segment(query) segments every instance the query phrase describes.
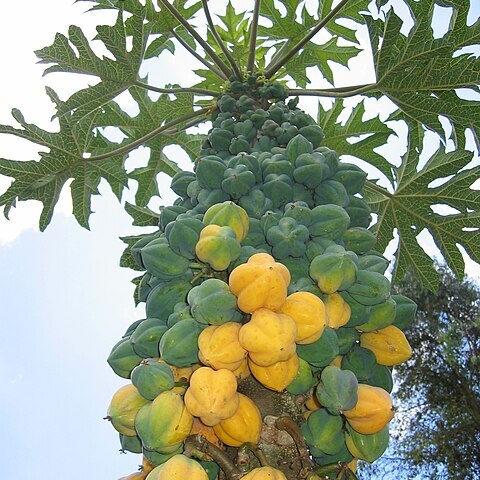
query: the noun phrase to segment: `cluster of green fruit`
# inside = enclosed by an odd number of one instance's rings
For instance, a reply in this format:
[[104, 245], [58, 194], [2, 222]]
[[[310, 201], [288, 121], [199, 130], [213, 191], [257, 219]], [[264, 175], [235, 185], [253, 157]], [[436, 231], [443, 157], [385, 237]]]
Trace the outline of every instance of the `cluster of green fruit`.
[[[414, 320], [416, 305], [403, 295], [391, 295], [390, 283], [384, 275], [389, 262], [373, 249], [377, 240], [370, 230], [370, 207], [360, 195], [367, 175], [357, 166], [339, 161], [337, 153], [322, 145], [323, 133], [313, 119], [296, 107], [296, 101], [268, 103], [268, 97], [283, 98], [285, 93], [278, 84], [261, 84], [253, 97], [248, 81], [231, 83], [231, 91], [219, 98], [211, 129], [193, 171], [175, 174], [170, 188], [179, 196], [174, 205], [161, 209], [158, 232], [143, 237], [130, 249], [133, 257], [145, 273], [137, 289], [138, 300], [146, 303], [146, 319], [133, 323], [107, 359], [115, 373], [133, 382], [115, 395], [108, 416], [121, 435], [122, 449], [142, 454], [154, 468], [182, 452], [184, 439], [193, 432], [188, 415], [203, 417], [186, 409], [183, 398], [192, 374], [203, 364], [219, 371], [228, 369], [240, 383], [251, 373], [266, 389], [304, 396], [302, 433], [318, 466], [337, 465], [359, 459], [371, 462], [381, 456], [388, 443], [388, 422], [393, 416], [390, 394], [393, 386], [391, 368], [409, 358], [410, 348], [402, 332]], [[263, 321], [265, 344], [259, 349], [238, 331], [253, 329], [253, 318], [277, 316], [290, 318], [293, 333], [288, 345]], [[229, 352], [224, 353], [217, 338], [216, 348], [206, 346], [216, 328], [234, 323], [239, 325], [228, 332]], [[258, 268], [281, 270], [284, 280], [284, 298], [272, 302], [274, 283]], [[252, 443], [252, 432], [239, 433], [240, 440], [231, 441], [221, 428], [209, 433], [231, 446], [241, 445], [243, 437]], [[216, 479], [218, 468], [214, 461], [203, 464], [209, 479]], [[281, 358], [268, 355], [278, 342], [278, 351], [291, 352]], [[229, 414], [240, 430], [258, 429], [257, 439], [262, 425], [239, 428], [241, 421]], [[251, 273], [237, 267], [254, 263]], [[166, 478], [152, 471], [148, 480]], [[234, 350], [242, 353], [233, 362], [229, 356]], [[311, 318], [321, 316], [314, 327]]]

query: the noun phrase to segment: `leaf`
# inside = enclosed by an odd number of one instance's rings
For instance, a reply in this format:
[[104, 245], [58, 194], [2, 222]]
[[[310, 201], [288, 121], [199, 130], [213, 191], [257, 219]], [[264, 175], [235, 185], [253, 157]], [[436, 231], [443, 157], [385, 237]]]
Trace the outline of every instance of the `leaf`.
[[136, 236], [132, 236], [120, 237], [120, 239], [127, 245], [124, 251], [121, 256], [120, 261], [120, 266], [125, 268], [129, 268], [136, 271], [142, 271], [146, 270], [142, 268], [135, 262], [131, 253], [131, 248], [136, 242], [144, 237], [144, 235], [138, 235]]
[[116, 23], [112, 26], [105, 25], [97, 27], [97, 39], [102, 41], [114, 58], [98, 57], [91, 48], [88, 41], [79, 27], [75, 26], [70, 26], [68, 38], [61, 34], [57, 34], [53, 44], [35, 52], [41, 63], [53, 64], [45, 70], [45, 74], [55, 72], [65, 72], [80, 73], [95, 76], [101, 78], [101, 83], [81, 90], [75, 93], [65, 102], [58, 105], [58, 117], [73, 112], [75, 121], [81, 119], [109, 101], [118, 95], [136, 82], [140, 66], [143, 58], [149, 31], [148, 25], [145, 21], [146, 9], [136, 2], [131, 24], [133, 40], [131, 51], [127, 51], [127, 33], [122, 12], [118, 14]]
[[146, 207], [139, 207], [133, 204], [126, 202], [125, 207], [126, 212], [132, 217], [133, 221], [133, 226], [158, 226], [159, 218], [159, 214], [154, 212]]
[[[73, 214], [81, 225], [87, 228], [91, 211], [91, 196], [98, 193], [98, 186], [102, 178], [107, 180], [115, 194], [120, 198], [123, 189], [127, 184], [127, 177], [123, 167], [123, 155], [95, 162], [84, 159], [83, 152], [102, 145], [106, 149], [107, 144], [103, 137], [94, 137], [91, 132], [94, 117], [86, 118], [79, 122], [74, 122], [70, 116], [60, 117], [60, 132], [48, 132], [26, 122], [20, 111], [15, 110], [11, 113], [23, 128], [19, 130], [9, 126], [0, 125], [0, 133], [12, 134], [48, 148], [49, 152], [40, 152], [41, 161], [19, 161], [0, 159], [0, 174], [14, 178], [14, 182], [10, 186], [0, 197], [0, 206], [5, 205], [4, 214], [8, 219], [8, 213], [11, 207], [15, 206], [17, 201], [36, 200], [42, 202], [43, 206], [40, 222], [40, 230], [44, 230], [49, 223], [62, 188], [68, 180], [73, 178], [71, 189], [73, 204]], [[47, 92], [52, 100], [58, 105], [59, 99], [53, 91], [47, 87]]]
[[[371, 207], [378, 215], [378, 220], [374, 228], [378, 241], [378, 248], [384, 250], [393, 237], [393, 229], [397, 230], [399, 241], [393, 275], [400, 280], [405, 276], [408, 267], [412, 267], [423, 285], [434, 292], [438, 286], [438, 276], [429, 257], [418, 243], [416, 237], [424, 228], [429, 231], [449, 266], [459, 277], [463, 276], [464, 262], [457, 244], [462, 245], [473, 260], [479, 263], [480, 257], [478, 247], [480, 240], [478, 204], [480, 200], [480, 191], [471, 189], [471, 185], [479, 178], [480, 166], [464, 169], [471, 159], [472, 152], [460, 150], [448, 153], [442, 149], [436, 152], [423, 167], [418, 170], [420, 147], [420, 137], [417, 130], [411, 129], [409, 136], [409, 148], [399, 167], [394, 169], [394, 180], [391, 193], [375, 184], [368, 182], [363, 192]], [[441, 215], [435, 212], [433, 206], [442, 205], [456, 209], [458, 213]], [[440, 184], [439, 179], [447, 180]]]
[[[137, 116], [131, 117], [113, 102], [104, 107], [102, 114], [98, 118], [96, 125], [103, 127], [111, 126], [119, 128], [128, 138], [123, 143], [129, 143], [129, 139], [142, 137], [162, 124], [181, 116], [193, 112], [193, 104], [194, 98], [193, 94], [179, 94], [173, 101], [168, 94], [161, 94], [157, 100], [152, 100], [145, 88], [133, 87], [129, 90], [140, 110]], [[159, 194], [156, 176], [162, 172], [172, 176], [180, 170], [176, 162], [169, 159], [163, 150], [166, 146], [176, 144], [183, 148], [188, 155], [194, 160], [198, 154], [204, 136], [187, 134], [184, 130], [178, 133], [161, 134], [143, 144], [151, 149], [147, 166], [137, 168], [128, 175], [139, 183], [135, 198], [137, 207], [145, 207], [152, 197]]]
[[339, 38], [333, 38], [324, 44], [320, 45], [310, 43], [304, 48], [302, 52], [287, 63], [284, 68], [280, 71], [279, 78], [288, 75], [296, 82], [298, 86], [304, 88], [310, 81], [306, 68], [315, 66], [330, 83], [334, 83], [333, 73], [327, 62], [329, 61], [347, 66], [349, 60], [357, 55], [361, 50], [353, 46], [339, 46], [337, 42]]
[[453, 7], [454, 11], [449, 30], [443, 38], [434, 38], [431, 26], [435, 3], [408, 1], [415, 23], [407, 37], [401, 33], [402, 21], [390, 10], [383, 27], [381, 47], [378, 48], [378, 25], [374, 31], [371, 26], [376, 22], [369, 21], [376, 68], [378, 90], [386, 95], [411, 119], [419, 122], [436, 132], [444, 138], [444, 131], [438, 115], [447, 117], [451, 123], [455, 144], [457, 130], [472, 129], [478, 141], [480, 127], [479, 100], [466, 100], [458, 96], [454, 89], [466, 88], [479, 93], [480, 73], [480, 60], [466, 53], [459, 55], [458, 50], [480, 43], [480, 18], [472, 26], [467, 26], [469, 2], [450, 0], [444, 0], [441, 4]]
[[[317, 123], [323, 128], [325, 135], [325, 145], [343, 155], [350, 155], [369, 163], [380, 171], [393, 183], [392, 165], [382, 156], [374, 151], [374, 149], [383, 145], [387, 142], [389, 136], [394, 133], [388, 126], [377, 117], [371, 119], [366, 121], [362, 120], [365, 113], [365, 109], [364, 102], [360, 102], [353, 110], [344, 125], [337, 120], [344, 110], [343, 101], [337, 100], [331, 109], [326, 112], [319, 103], [319, 113]], [[348, 141], [356, 137], [356, 142], [352, 143]]]
[[218, 17], [222, 22], [225, 28], [220, 25], [217, 26], [217, 30], [220, 36], [225, 43], [229, 43], [233, 45], [236, 45], [244, 39], [248, 24], [248, 20], [245, 16], [244, 12], [237, 14], [230, 1], [227, 3], [225, 15], [219, 15]]

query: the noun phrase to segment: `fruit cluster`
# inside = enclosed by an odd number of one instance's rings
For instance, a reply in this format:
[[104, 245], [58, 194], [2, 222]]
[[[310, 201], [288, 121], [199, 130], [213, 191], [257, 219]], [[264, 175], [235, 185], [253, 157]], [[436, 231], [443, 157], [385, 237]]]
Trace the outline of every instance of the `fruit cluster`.
[[[403, 295], [391, 295], [389, 282], [384, 275], [389, 262], [374, 249], [376, 238], [369, 229], [370, 209], [360, 194], [367, 174], [354, 165], [339, 161], [337, 153], [321, 145], [324, 132], [292, 101], [267, 104], [265, 95], [283, 97], [279, 86], [272, 84], [263, 98], [246, 95], [243, 87], [222, 96], [194, 172], [181, 172], [173, 177], [171, 188], [180, 196], [174, 205], [161, 209], [158, 232], [142, 237], [130, 250], [135, 261], [146, 271], [137, 289], [138, 300], [146, 303], [146, 319], [133, 323], [112, 351], [107, 361], [117, 374], [132, 381], [114, 395], [107, 416], [120, 434], [122, 449], [144, 455], [144, 471], [125, 478], [172, 479], [177, 478], [216, 479], [219, 466], [213, 461], [189, 459], [182, 453], [186, 437], [200, 433], [220, 449], [260, 443], [264, 414], [250, 397], [238, 391], [237, 386], [252, 374], [261, 388], [301, 398], [300, 417], [306, 420], [298, 426], [309, 448], [309, 454], [317, 466], [349, 464], [356, 458], [371, 462], [381, 456], [388, 444], [388, 423], [393, 417], [391, 368], [409, 358], [411, 350], [402, 331], [414, 320], [416, 305]], [[277, 465], [246, 471], [244, 479], [286, 478]]]

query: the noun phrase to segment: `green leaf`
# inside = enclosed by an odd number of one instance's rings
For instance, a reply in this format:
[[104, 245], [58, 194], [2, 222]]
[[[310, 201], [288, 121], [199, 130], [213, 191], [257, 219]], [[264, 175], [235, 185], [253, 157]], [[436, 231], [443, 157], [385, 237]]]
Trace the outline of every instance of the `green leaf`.
[[[181, 116], [193, 112], [193, 104], [194, 98], [193, 94], [179, 94], [173, 101], [168, 94], [161, 94], [157, 100], [153, 100], [145, 89], [138, 87], [132, 87], [129, 91], [136, 102], [140, 110], [137, 116], [131, 117], [113, 101], [104, 107], [103, 111], [96, 121], [96, 125], [100, 127], [114, 126], [120, 129], [127, 137], [123, 143], [127, 144], [133, 139], [142, 137], [162, 124]], [[128, 176], [138, 182], [138, 187], [135, 198], [137, 206], [145, 207], [152, 197], [159, 194], [156, 176], [162, 172], [172, 176], [180, 170], [176, 162], [169, 159], [163, 150], [167, 145], [179, 145], [194, 160], [198, 154], [204, 136], [188, 134], [182, 130], [177, 133], [164, 133], [146, 142], [143, 146], [151, 148], [147, 166], [136, 168]]]
[[[480, 191], [471, 189], [471, 185], [479, 178], [480, 167], [465, 169], [472, 157], [472, 153], [460, 150], [448, 153], [441, 149], [434, 154], [423, 167], [419, 169], [420, 137], [418, 130], [411, 129], [409, 137], [409, 148], [399, 167], [394, 169], [394, 181], [391, 187], [393, 193], [375, 184], [368, 182], [363, 192], [373, 210], [378, 214], [378, 220], [374, 228], [378, 241], [378, 248], [384, 250], [393, 237], [393, 232], [396, 228], [399, 239], [394, 273], [394, 278], [402, 279], [410, 266], [426, 287], [433, 291], [438, 287], [438, 276], [429, 257], [417, 242], [417, 236], [424, 228], [429, 231], [449, 266], [459, 277], [463, 276], [464, 262], [457, 244], [463, 246], [473, 260], [479, 263], [480, 257], [478, 247], [480, 240], [478, 205], [480, 201]], [[451, 207], [459, 213], [441, 214], [434, 211], [438, 205]]]
[[[91, 196], [98, 193], [98, 186], [102, 178], [107, 180], [115, 194], [120, 198], [123, 189], [127, 184], [127, 177], [123, 167], [123, 155], [99, 161], [89, 161], [83, 158], [84, 152], [97, 148], [107, 148], [108, 143], [102, 136], [94, 137], [91, 132], [94, 116], [75, 122], [70, 116], [60, 117], [60, 132], [48, 132], [26, 122], [20, 111], [15, 110], [11, 113], [23, 128], [19, 129], [8, 126], [0, 125], [0, 132], [15, 135], [47, 148], [49, 152], [40, 152], [41, 161], [19, 161], [0, 159], [0, 174], [14, 178], [14, 182], [10, 186], [0, 197], [0, 206], [5, 205], [4, 214], [8, 219], [8, 213], [11, 207], [15, 206], [17, 201], [36, 200], [42, 202], [43, 206], [39, 227], [43, 231], [49, 223], [62, 188], [69, 179], [73, 179], [71, 186], [73, 205], [73, 214], [81, 225], [87, 228], [91, 211]], [[60, 100], [51, 89], [46, 89], [50, 97], [58, 106]]]
[[[381, 155], [373, 150], [385, 144], [386, 144], [389, 136], [394, 133], [388, 126], [377, 117], [363, 121], [365, 110], [364, 102], [360, 102], [352, 111], [343, 126], [338, 120], [344, 109], [343, 100], [337, 100], [329, 111], [325, 111], [320, 103], [317, 123], [321, 126], [325, 134], [325, 139], [324, 144], [330, 148], [339, 152], [343, 155], [350, 155], [369, 163], [380, 171], [393, 183], [392, 165]], [[352, 144], [352, 139], [356, 140]]]
[[300, 54], [292, 58], [279, 73], [278, 77], [290, 76], [296, 83], [300, 87], [305, 88], [310, 81], [310, 78], [306, 70], [309, 67], [316, 67], [328, 81], [332, 84], [334, 83], [333, 73], [327, 61], [347, 66], [349, 60], [357, 55], [361, 50], [353, 46], [339, 46], [337, 37], [331, 39], [324, 44], [318, 45], [312, 42], [307, 45]]
[[139, 226], [141, 227], [146, 226], [158, 226], [159, 218], [159, 214], [154, 212], [146, 207], [140, 207], [130, 203], [126, 202], [125, 207], [126, 212], [132, 217], [134, 226]]
[[480, 60], [466, 53], [459, 54], [459, 49], [480, 44], [480, 18], [473, 25], [467, 26], [467, 17], [469, 9], [469, 2], [452, 0], [443, 0], [442, 5], [453, 7], [454, 11], [448, 32], [443, 38], [434, 38], [431, 26], [435, 3], [408, 1], [415, 23], [407, 37], [401, 32], [402, 22], [391, 10], [388, 15], [381, 34], [383, 41], [378, 49], [378, 24], [373, 31], [372, 26], [375, 22], [370, 21], [372, 44], [375, 57], [378, 90], [386, 95], [411, 119], [419, 122], [444, 137], [444, 131], [438, 115], [447, 117], [451, 123], [455, 144], [457, 131], [470, 127], [478, 140], [480, 129], [480, 121], [478, 95], [476, 100], [468, 100], [459, 97], [454, 90], [460, 88], [469, 89], [474, 92], [479, 92], [480, 76]]
[[244, 39], [248, 24], [248, 20], [245, 16], [244, 12], [237, 14], [230, 1], [227, 3], [225, 15], [219, 15], [218, 17], [222, 22], [225, 28], [220, 25], [217, 26], [217, 31], [224, 42], [235, 46], [243, 41]]
[[79, 27], [75, 26], [70, 26], [68, 38], [61, 34], [57, 34], [53, 44], [35, 52], [41, 63], [53, 64], [45, 70], [45, 74], [55, 72], [65, 72], [78, 73], [96, 76], [102, 80], [99, 84], [85, 88], [75, 93], [65, 102], [58, 105], [58, 117], [73, 112], [75, 120], [83, 118], [121, 93], [135, 83], [144, 54], [149, 33], [149, 26], [145, 21], [146, 9], [137, 2], [130, 25], [133, 41], [131, 51], [127, 50], [127, 41], [128, 37], [122, 11], [118, 14], [116, 23], [112, 26], [105, 25], [97, 27], [98, 38], [115, 58], [98, 57], [91, 48], [89, 42]]
[[139, 240], [144, 237], [142, 235], [138, 235], [136, 236], [132, 236], [120, 237], [120, 239], [127, 245], [124, 251], [121, 256], [120, 261], [120, 266], [125, 268], [129, 268], [136, 271], [145, 271], [136, 263], [131, 254], [131, 247]]

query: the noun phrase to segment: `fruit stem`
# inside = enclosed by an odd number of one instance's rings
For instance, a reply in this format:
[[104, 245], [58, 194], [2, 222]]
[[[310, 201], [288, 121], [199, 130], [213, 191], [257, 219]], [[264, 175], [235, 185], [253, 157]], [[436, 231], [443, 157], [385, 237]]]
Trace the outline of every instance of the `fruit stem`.
[[193, 451], [197, 450], [206, 454], [212, 458], [219, 466], [223, 471], [229, 480], [239, 480], [243, 475], [233, 463], [226, 453], [222, 450], [208, 441], [204, 436], [200, 434], [190, 435], [185, 441], [184, 449], [186, 454], [189, 456], [193, 454]]
[[218, 46], [219, 46], [229, 62], [236, 76], [240, 79], [243, 77], [238, 66], [233, 57], [228, 49], [226, 44], [222, 40], [213, 22], [208, 5], [207, 0], [202, 0], [202, 4], [205, 15], [212, 34], [213, 35]]
[[302, 469], [299, 474], [299, 478], [306, 478], [314, 467], [314, 465], [311, 460], [305, 440], [297, 424], [288, 416], [281, 416], [276, 420], [275, 425], [279, 430], [287, 432], [291, 436], [295, 443], [298, 451], [302, 467]]
[[264, 452], [256, 445], [252, 443], [247, 443], [246, 446], [255, 456], [259, 461], [262, 467], [269, 466], [270, 466]]

